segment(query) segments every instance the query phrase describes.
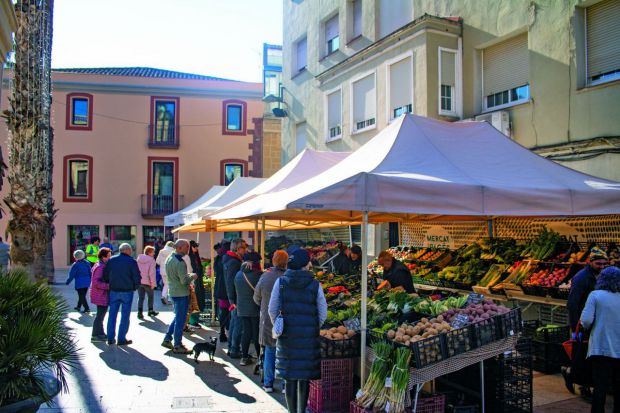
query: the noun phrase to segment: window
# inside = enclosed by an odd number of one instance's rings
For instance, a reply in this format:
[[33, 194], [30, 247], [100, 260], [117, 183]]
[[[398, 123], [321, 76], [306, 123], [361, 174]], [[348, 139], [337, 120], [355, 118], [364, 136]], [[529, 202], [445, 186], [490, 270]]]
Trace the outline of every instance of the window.
[[179, 103], [179, 98], [171, 97], [151, 97], [151, 129], [149, 147], [174, 147], [178, 146]]
[[397, 118], [403, 114], [412, 112], [413, 92], [413, 71], [412, 56], [408, 56], [404, 58], [398, 58], [392, 63], [388, 62], [389, 102], [390, 113], [388, 119], [393, 119]]
[[338, 139], [341, 135], [342, 131], [342, 90], [339, 89], [326, 95], [327, 111], [327, 136], [326, 141], [330, 141]]
[[223, 103], [222, 135], [246, 135], [246, 129], [247, 121], [246, 123], [247, 104], [245, 101], [237, 100], [225, 100]]
[[456, 89], [456, 61], [457, 51], [439, 48], [439, 89], [440, 94], [439, 111], [440, 115], [456, 116], [456, 97], [455, 93]]
[[171, 227], [165, 227], [160, 225], [158, 226], [143, 226], [142, 229], [143, 238], [142, 249], [147, 246], [154, 246], [156, 249], [156, 253], [163, 247], [165, 242], [174, 239]]
[[66, 129], [71, 130], [92, 130], [92, 108], [93, 96], [85, 93], [69, 93], [67, 97]]
[[92, 202], [92, 170], [93, 158], [86, 155], [68, 155], [64, 157], [63, 174], [64, 187], [63, 190], [63, 202]]
[[133, 252], [133, 257], [137, 255], [136, 249], [137, 227], [132, 225], [105, 225], [105, 236], [108, 238], [114, 249], [114, 251], [118, 251], [120, 245], [124, 243], [128, 243], [132, 248]]
[[594, 85], [620, 79], [620, 30], [618, 30], [618, 21], [620, 21], [620, 3], [616, 0], [606, 0], [595, 4], [585, 9], [586, 63], [586, 80], [588, 85]]
[[303, 122], [296, 125], [296, 129], [295, 136], [296, 139], [295, 154], [299, 154], [300, 152], [304, 150], [307, 144], [307, 131], [306, 122]]
[[495, 109], [525, 102], [529, 99], [529, 66], [528, 35], [524, 33], [500, 43], [483, 49], [483, 72], [484, 110]]
[[277, 67], [281, 68], [283, 63], [282, 52], [282, 47], [278, 45], [272, 45], [264, 44], [264, 63], [263, 63], [265, 67]]
[[378, 14], [378, 32], [377, 40], [382, 38], [395, 31], [412, 21], [413, 15], [413, 0], [377, 0]]
[[225, 166], [225, 178], [224, 185], [227, 186], [231, 183], [237, 178], [243, 176], [243, 170], [244, 166], [242, 164], [228, 163]]
[[220, 185], [226, 186], [233, 182], [237, 177], [248, 177], [248, 161], [240, 159], [225, 159], [220, 161]]
[[90, 243], [90, 239], [95, 236], [99, 237], [99, 225], [67, 225], [68, 237], [68, 242], [69, 246], [68, 251], [67, 263], [70, 264], [74, 261], [73, 256], [73, 252], [78, 249], [85, 251], [86, 246]]
[[350, 11], [349, 15], [352, 16], [350, 25], [351, 29], [350, 31], [349, 42], [353, 40], [362, 35], [362, 0], [354, 0], [349, 3]]
[[376, 103], [375, 80], [375, 74], [372, 73], [352, 83], [352, 117], [353, 115], [352, 124], [353, 132], [359, 131], [365, 129], [374, 127], [376, 119]]
[[148, 157], [149, 167], [149, 183], [147, 199], [147, 210], [143, 212], [143, 215], [162, 216], [175, 212], [177, 208], [178, 180], [178, 158], [152, 157]]
[[264, 96], [272, 95], [280, 98], [280, 84], [282, 80], [282, 76], [281, 72], [269, 71], [264, 71]]
[[304, 37], [297, 42], [295, 48], [296, 52], [295, 65], [293, 72], [294, 75], [306, 69], [307, 61], [307, 39], [308, 38]]
[[339, 49], [339, 15], [337, 14], [325, 22], [325, 36], [327, 49], [326, 50], [327, 55], [333, 53]]

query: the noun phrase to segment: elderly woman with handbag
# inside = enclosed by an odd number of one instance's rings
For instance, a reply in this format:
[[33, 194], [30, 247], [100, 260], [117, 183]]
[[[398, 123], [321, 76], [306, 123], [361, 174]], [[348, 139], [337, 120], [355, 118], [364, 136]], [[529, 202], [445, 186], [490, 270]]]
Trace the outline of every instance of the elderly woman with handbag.
[[591, 413], [604, 413], [605, 409], [606, 389], [612, 384], [614, 399], [614, 413], [620, 412], [620, 311], [620, 269], [616, 267], [606, 267], [600, 274], [596, 281], [595, 290], [589, 295], [581, 317], [581, 323], [586, 330], [591, 330], [589, 339], [588, 358], [592, 364], [594, 391]]
[[327, 316], [327, 304], [320, 284], [309, 270], [311, 266], [309, 253], [304, 249], [294, 246], [287, 251], [289, 256], [288, 269], [274, 284], [269, 305], [269, 314], [274, 326], [274, 333], [279, 333], [276, 348], [276, 375], [285, 380], [285, 393], [289, 413], [305, 413], [309, 392], [309, 381], [320, 378], [320, 347], [319, 336], [320, 328]]

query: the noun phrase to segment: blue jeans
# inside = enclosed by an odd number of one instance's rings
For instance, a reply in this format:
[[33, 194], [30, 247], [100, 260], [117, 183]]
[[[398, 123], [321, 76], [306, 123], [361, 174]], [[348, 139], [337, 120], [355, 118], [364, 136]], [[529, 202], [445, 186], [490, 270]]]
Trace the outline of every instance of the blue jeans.
[[182, 297], [171, 297], [174, 305], [174, 312], [175, 316], [166, 333], [165, 340], [170, 341], [174, 338], [174, 347], [182, 345], [182, 335], [189, 308], [189, 296]]
[[229, 346], [228, 348], [230, 353], [241, 353], [241, 347], [242, 325], [241, 321], [237, 315], [237, 309], [232, 310], [230, 313], [229, 338]]
[[275, 376], [275, 363], [276, 347], [268, 346], [264, 346], [264, 355], [263, 370], [264, 378], [263, 382], [266, 387], [272, 387], [274, 382]]
[[109, 342], [115, 339], [116, 331], [116, 321], [119, 310], [121, 311], [121, 318], [118, 333], [118, 341], [121, 342], [126, 341], [126, 337], [129, 327], [129, 322], [134, 293], [131, 291], [110, 291], [109, 298], [109, 311], [107, 327], [107, 338]]

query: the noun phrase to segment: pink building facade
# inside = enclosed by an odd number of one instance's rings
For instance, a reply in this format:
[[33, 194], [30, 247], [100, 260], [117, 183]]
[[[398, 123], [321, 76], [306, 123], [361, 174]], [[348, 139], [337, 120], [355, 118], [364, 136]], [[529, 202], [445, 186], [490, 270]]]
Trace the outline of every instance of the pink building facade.
[[[261, 149], [252, 147], [262, 139], [255, 134], [262, 128], [253, 128], [263, 115], [262, 84], [241, 82], [149, 68], [108, 68], [104, 69], [58, 69], [53, 72], [52, 125], [54, 129], [54, 198], [59, 211], [55, 222], [56, 234], [53, 245], [55, 268], [64, 268], [70, 265], [72, 250], [84, 247], [92, 236], [107, 237], [116, 249], [121, 242], [130, 242], [138, 252], [161, 239], [171, 238], [168, 227], [164, 233], [163, 217], [188, 205], [214, 185], [227, 184], [237, 176], [261, 176], [261, 170], [254, 171], [252, 159], [261, 153]], [[7, 109], [11, 75], [5, 72], [1, 110]], [[0, 127], [0, 142], [6, 160], [8, 132], [3, 121]], [[208, 236], [201, 240], [201, 255], [209, 256]], [[0, 221], [0, 233], [4, 235], [8, 219], [5, 215]], [[2, 190], [2, 198], [8, 190], [8, 182]]]

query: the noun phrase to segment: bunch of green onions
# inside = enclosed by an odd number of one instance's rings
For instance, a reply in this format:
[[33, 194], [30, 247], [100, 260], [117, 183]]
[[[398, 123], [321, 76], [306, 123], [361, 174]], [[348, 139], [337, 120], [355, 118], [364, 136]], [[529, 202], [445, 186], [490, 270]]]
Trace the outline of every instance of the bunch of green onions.
[[391, 358], [392, 350], [392, 345], [384, 341], [377, 341], [371, 346], [375, 354], [375, 359], [371, 367], [369, 376], [362, 390], [362, 394], [356, 399], [356, 403], [366, 409], [372, 408], [373, 404], [384, 388], [386, 379], [390, 371], [392, 362]]
[[392, 387], [389, 390], [389, 400], [390, 402], [389, 413], [400, 413], [405, 412], [405, 398], [409, 380], [409, 364], [411, 356], [410, 348], [400, 347], [396, 351], [396, 363], [391, 372]]

